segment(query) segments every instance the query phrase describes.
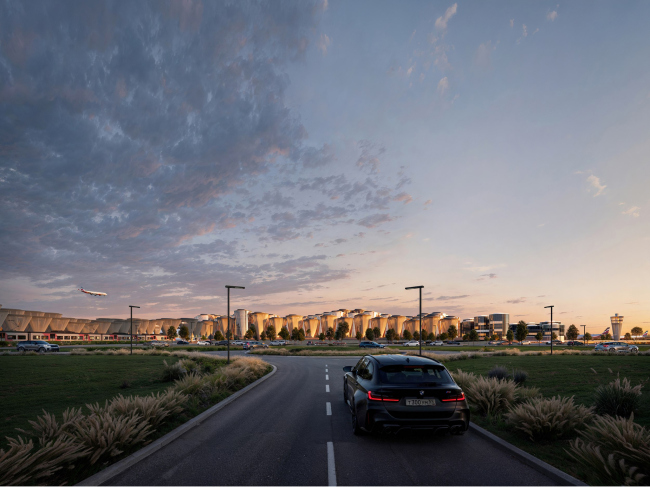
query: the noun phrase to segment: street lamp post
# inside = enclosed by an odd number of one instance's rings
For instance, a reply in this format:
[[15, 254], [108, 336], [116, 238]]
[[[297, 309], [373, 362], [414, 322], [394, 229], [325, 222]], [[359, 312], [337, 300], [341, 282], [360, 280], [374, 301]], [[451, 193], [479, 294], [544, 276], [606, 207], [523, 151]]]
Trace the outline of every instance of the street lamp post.
[[553, 336], [552, 338], [553, 332], [553, 311], [554, 305], [548, 305], [550, 306], [545, 306], [545, 308], [550, 308], [551, 312], [551, 321], [550, 325], [551, 335], [551, 342], [550, 340], [551, 346], [551, 356], [553, 353]]
[[139, 306], [129, 305], [130, 309], [130, 313], [131, 315], [130, 320], [131, 328], [131, 336], [130, 353], [132, 356], [133, 344], [133, 308], [140, 308]]
[[227, 332], [227, 364], [231, 363], [230, 362], [230, 334], [231, 336], [230, 329], [230, 289], [245, 289], [245, 287], [239, 286], [226, 285], [227, 291], [227, 319], [228, 323]]
[[419, 332], [420, 336], [419, 345], [420, 357], [422, 354], [422, 288], [425, 286], [419, 285], [421, 286], [417, 286], [407, 287], [404, 289], [408, 290], [415, 289], [419, 289], [419, 316], [420, 330]]
[[585, 338], [586, 332], [586, 325], [580, 325], [583, 326], [583, 345], [587, 346], [586, 345], [586, 336]]

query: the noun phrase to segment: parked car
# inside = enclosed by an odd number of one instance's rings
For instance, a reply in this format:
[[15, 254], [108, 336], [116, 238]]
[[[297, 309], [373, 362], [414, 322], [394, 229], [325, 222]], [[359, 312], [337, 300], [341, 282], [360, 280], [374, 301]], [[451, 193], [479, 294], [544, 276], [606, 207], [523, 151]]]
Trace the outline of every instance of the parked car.
[[274, 340], [270, 342], [271, 347], [272, 346], [282, 346], [286, 345], [286, 341], [284, 340]]
[[59, 352], [59, 345], [54, 345], [42, 340], [32, 340], [30, 341], [21, 341], [17, 343], [16, 348], [18, 352], [31, 351], [35, 351], [40, 353], [51, 352]]
[[421, 344], [417, 341], [412, 340], [404, 343], [403, 346], [416, 346], [416, 347], [420, 345]]
[[343, 388], [343, 399], [350, 408], [353, 434], [358, 435], [365, 431], [370, 432], [380, 431], [395, 432], [411, 429], [428, 429], [434, 432], [446, 432], [461, 435], [469, 428], [470, 411], [463, 391], [454, 381], [445, 367], [438, 361], [425, 357], [398, 355], [366, 355], [354, 366], [344, 367]]
[[620, 352], [628, 353], [631, 352], [633, 353], [638, 352], [638, 347], [635, 345], [629, 344], [622, 342], [602, 342], [597, 344], [596, 344], [594, 349], [595, 351]]
[[[564, 345], [565, 343], [563, 341], [559, 340], [553, 340], [552, 343], [554, 345]], [[551, 341], [546, 341], [545, 344], [547, 345], [551, 345]]]
[[178, 340], [174, 343], [177, 345], [189, 345], [189, 342], [184, 340]]
[[268, 345], [260, 341], [248, 341], [243, 344], [243, 349], [246, 350], [251, 350], [255, 348], [268, 348]]
[[385, 348], [385, 346], [376, 342], [372, 341], [361, 341], [359, 344], [359, 348]]
[[570, 340], [572, 341], [567, 341], [566, 344], [568, 346], [580, 346], [584, 345], [583, 342], [575, 340]]
[[146, 346], [157, 347], [169, 347], [169, 343], [167, 342], [155, 340], [150, 341], [145, 343]]
[[244, 341], [240, 340], [235, 340], [230, 342], [232, 346], [233, 345], [243, 345], [244, 343]]
[[195, 345], [208, 346], [212, 344], [208, 341], [202, 340], [198, 340]]
[[458, 346], [462, 346], [462, 342], [460, 341], [449, 341], [448, 340], [447, 345]]

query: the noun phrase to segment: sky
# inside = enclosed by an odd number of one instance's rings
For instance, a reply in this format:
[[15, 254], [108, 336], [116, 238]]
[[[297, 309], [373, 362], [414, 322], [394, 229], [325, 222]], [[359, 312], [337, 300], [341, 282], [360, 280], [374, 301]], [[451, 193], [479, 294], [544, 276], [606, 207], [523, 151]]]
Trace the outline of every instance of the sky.
[[[548, 321], [547, 305], [554, 305], [554, 319], [600, 333], [615, 312], [625, 316], [624, 327], [650, 328], [650, 192], [650, 38], [647, 34], [648, 2], [585, 1], [557, 2], [312, 1], [228, 2], [114, 1], [0, 2], [0, 302], [4, 307], [56, 312], [77, 318], [126, 317], [132, 303], [143, 318], [191, 317], [201, 313], [226, 314], [225, 284], [247, 287], [232, 293], [231, 307], [280, 314], [314, 314], [346, 307], [412, 316], [418, 312], [417, 292], [403, 288], [423, 284], [423, 309], [468, 318], [481, 314], [509, 312], [511, 321]], [[101, 298], [80, 294], [79, 287], [109, 293]]]

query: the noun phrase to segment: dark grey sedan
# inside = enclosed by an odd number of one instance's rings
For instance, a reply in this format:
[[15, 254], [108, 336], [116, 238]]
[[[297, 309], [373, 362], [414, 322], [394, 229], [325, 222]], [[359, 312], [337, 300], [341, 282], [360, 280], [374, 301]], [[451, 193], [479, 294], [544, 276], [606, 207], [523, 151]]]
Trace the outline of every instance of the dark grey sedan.
[[344, 399], [351, 411], [353, 433], [357, 435], [363, 432], [383, 431], [396, 433], [405, 430], [428, 430], [434, 432], [461, 435], [469, 428], [470, 412], [464, 393], [441, 363], [428, 357], [397, 355], [365, 355], [354, 367], [350, 366], [344, 367]]

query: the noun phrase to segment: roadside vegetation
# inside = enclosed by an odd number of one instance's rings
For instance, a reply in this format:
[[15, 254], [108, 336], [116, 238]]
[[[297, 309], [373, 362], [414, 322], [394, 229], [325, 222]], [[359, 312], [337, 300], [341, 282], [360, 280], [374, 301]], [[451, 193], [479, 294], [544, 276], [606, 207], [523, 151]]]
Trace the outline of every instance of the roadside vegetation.
[[269, 372], [272, 368], [266, 363], [253, 357], [235, 357], [228, 366], [223, 358], [196, 353], [134, 350], [134, 356], [125, 357], [129, 351], [100, 351], [90, 352], [77, 350], [73, 356], [46, 356], [0, 357], [0, 363], [7, 379], [0, 394], [4, 415], [1, 433], [7, 440], [0, 442], [0, 485], [30, 484], [49, 485], [75, 484], [156, 439]]
[[650, 396], [642, 393], [650, 380], [649, 356], [560, 354], [552, 356], [515, 353], [511, 355], [503, 353], [463, 359], [440, 356], [466, 394], [473, 413], [472, 421], [520, 448], [592, 485], [648, 485], [650, 481]]

